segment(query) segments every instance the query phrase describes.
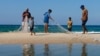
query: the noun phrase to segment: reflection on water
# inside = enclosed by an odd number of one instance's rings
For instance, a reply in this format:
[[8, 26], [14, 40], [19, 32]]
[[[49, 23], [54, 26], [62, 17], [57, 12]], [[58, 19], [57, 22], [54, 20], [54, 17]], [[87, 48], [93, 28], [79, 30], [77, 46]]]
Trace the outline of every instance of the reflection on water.
[[69, 42], [68, 47], [69, 56], [71, 56], [72, 48], [72, 43], [70, 43]]
[[[34, 45], [30, 44], [27, 44], [23, 45], [23, 56], [35, 56], [35, 53], [34, 50], [35, 52]], [[49, 48], [48, 44], [45, 44], [44, 47], [44, 56], [49, 56]], [[40, 51], [41, 51], [41, 50], [40, 49]]]
[[86, 44], [83, 44], [82, 51], [82, 55], [80, 56], [87, 56], [86, 48]]
[[[41, 45], [37, 45], [27, 44], [23, 45], [23, 56], [92, 56], [95, 55], [100, 56], [96, 54], [100, 54], [99, 53], [95, 54], [94, 53], [90, 53], [90, 54], [94, 54], [92, 55], [89, 55], [89, 51], [88, 53], [88, 51], [92, 49], [91, 48], [91, 46], [87, 44], [75, 44], [69, 43], [71, 44], [49, 44]], [[96, 52], [100, 52], [100, 50], [97, 49], [98, 51]], [[96, 48], [97, 47], [92, 47], [92, 48]], [[100, 47], [98, 48], [100, 49]], [[87, 50], [87, 48], [88, 48], [88, 49]]]
[[[86, 48], [86, 44], [83, 43], [82, 46], [82, 51], [81, 56], [87, 56], [87, 53], [86, 50], [87, 52]], [[68, 48], [69, 56], [73, 56], [71, 55], [72, 53], [71, 54], [72, 51], [72, 43], [66, 45], [68, 45]], [[75, 50], [74, 49], [74, 51], [75, 51]], [[76, 49], [76, 51], [77, 51], [77, 50]]]
[[31, 44], [19, 45], [0, 45], [0, 56], [100, 56], [100, 44], [80, 44], [82, 43], [78, 44], [74, 44], [70, 43], [68, 44], [34, 44], [36, 45]]
[[34, 56], [34, 46], [30, 44], [27, 44], [23, 45], [23, 56]]
[[45, 51], [44, 56], [49, 56], [49, 48], [48, 44], [45, 44], [45, 46], [44, 51], [45, 49], [44, 53]]

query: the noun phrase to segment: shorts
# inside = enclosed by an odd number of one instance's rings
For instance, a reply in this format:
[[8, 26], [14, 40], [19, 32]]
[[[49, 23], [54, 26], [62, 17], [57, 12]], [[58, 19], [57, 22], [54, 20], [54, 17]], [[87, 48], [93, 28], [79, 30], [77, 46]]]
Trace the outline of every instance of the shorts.
[[87, 20], [83, 21], [82, 22], [82, 26], [84, 26], [86, 24]]
[[44, 21], [44, 23], [49, 23], [49, 19], [47, 18], [45, 18]]
[[72, 31], [72, 27], [67, 29], [69, 30], [67, 31]]
[[30, 27], [30, 31], [32, 32], [33, 31], [33, 27]]

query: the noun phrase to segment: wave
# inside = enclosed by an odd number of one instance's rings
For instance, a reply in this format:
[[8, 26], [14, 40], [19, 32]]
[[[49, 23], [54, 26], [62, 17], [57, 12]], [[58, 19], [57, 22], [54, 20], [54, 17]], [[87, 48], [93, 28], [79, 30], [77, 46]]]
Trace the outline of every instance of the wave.
[[[100, 34], [100, 32], [92, 31], [91, 31], [87, 33], [94, 34]], [[75, 33], [84, 33], [81, 31], [79, 32], [72, 32]]]

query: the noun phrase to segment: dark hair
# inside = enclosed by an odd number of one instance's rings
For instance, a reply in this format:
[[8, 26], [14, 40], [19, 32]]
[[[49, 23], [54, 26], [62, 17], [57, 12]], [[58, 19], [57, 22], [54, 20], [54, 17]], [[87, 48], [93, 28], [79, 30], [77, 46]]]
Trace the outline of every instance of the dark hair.
[[29, 11], [29, 8], [27, 8], [26, 11]]
[[53, 11], [50, 9], [47, 11], [51, 13]]
[[81, 5], [80, 8], [84, 8], [84, 5]]
[[68, 18], [71, 20], [71, 17]]

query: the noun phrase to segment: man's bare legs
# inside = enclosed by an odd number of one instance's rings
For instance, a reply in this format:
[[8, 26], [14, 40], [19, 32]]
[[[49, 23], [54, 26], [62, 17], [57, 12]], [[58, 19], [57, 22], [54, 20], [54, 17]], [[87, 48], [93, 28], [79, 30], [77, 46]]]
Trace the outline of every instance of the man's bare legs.
[[44, 29], [46, 34], [47, 32], [48, 34], [48, 23], [45, 23]]
[[88, 31], [85, 25], [82, 25], [83, 30], [83, 34], [85, 34], [87, 31], [88, 33]]

